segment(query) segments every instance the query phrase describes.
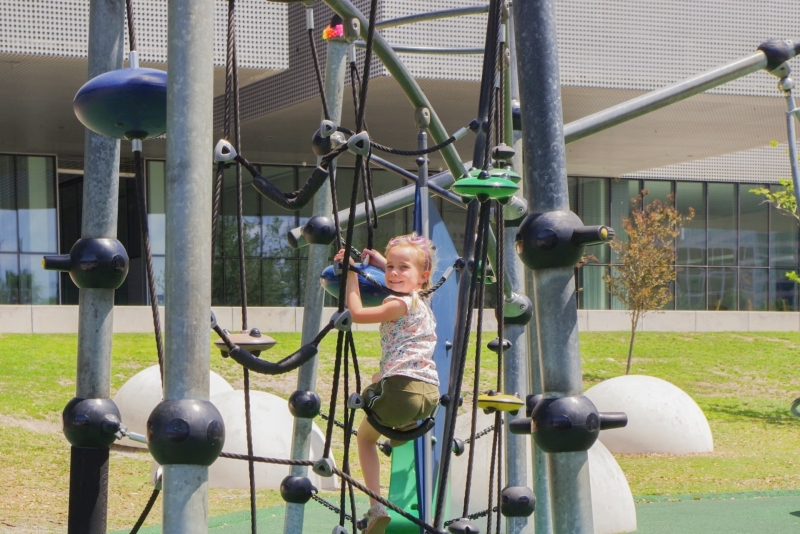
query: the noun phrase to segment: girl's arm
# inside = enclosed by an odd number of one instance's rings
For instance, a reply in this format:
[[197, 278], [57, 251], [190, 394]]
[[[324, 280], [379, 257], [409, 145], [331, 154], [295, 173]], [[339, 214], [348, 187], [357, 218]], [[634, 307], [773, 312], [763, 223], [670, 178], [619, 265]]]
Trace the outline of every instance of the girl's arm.
[[380, 306], [367, 308], [363, 307], [356, 273], [352, 271], [348, 271], [346, 289], [346, 303], [351, 315], [353, 322], [359, 324], [378, 323], [392, 321], [398, 319], [407, 313], [407, 306], [402, 300], [396, 299], [391, 299]]

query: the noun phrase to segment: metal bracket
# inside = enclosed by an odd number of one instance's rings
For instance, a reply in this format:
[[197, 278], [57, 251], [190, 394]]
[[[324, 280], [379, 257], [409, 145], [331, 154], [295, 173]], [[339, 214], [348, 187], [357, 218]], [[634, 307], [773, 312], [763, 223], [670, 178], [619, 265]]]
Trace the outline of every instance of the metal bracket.
[[527, 212], [528, 206], [527, 200], [521, 197], [514, 195], [503, 207], [503, 217], [505, 221], [513, 221], [524, 217]]
[[429, 108], [423, 106], [415, 109], [415, 116], [414, 114], [416, 128], [419, 130], [426, 130], [429, 126], [431, 117]]
[[227, 163], [234, 160], [238, 155], [237, 151], [230, 142], [224, 139], [220, 139], [214, 149], [214, 163]]
[[360, 38], [360, 28], [361, 30], [360, 20], [356, 18], [350, 18], [343, 21], [344, 36], [345, 40], [349, 43], [353, 43]]

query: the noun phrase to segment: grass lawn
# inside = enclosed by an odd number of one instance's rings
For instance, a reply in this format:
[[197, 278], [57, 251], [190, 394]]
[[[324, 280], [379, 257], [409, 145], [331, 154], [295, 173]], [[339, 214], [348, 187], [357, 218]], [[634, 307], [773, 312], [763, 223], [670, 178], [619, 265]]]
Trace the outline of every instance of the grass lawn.
[[[800, 392], [800, 373], [795, 372], [800, 351], [800, 333], [638, 333], [632, 373], [661, 377], [683, 389], [697, 401], [709, 420], [715, 442], [715, 453], [684, 456], [658, 455], [617, 455], [634, 494], [640, 497], [785, 489], [800, 489], [800, 450], [795, 446], [799, 422], [789, 415], [788, 406]], [[69, 447], [60, 430], [60, 412], [74, 394], [76, 335], [5, 335], [0, 337], [0, 458], [0, 531], [63, 531], [67, 520]], [[150, 461], [148, 453], [118, 448], [112, 450], [109, 489], [109, 530], [131, 528], [152, 491], [149, 481]], [[627, 350], [627, 334], [613, 332], [580, 334], [585, 387], [624, 373]], [[112, 396], [132, 375], [156, 361], [152, 335], [115, 335], [112, 386]], [[210, 490], [210, 516], [250, 509], [247, 490]], [[377, 333], [355, 333], [363, 374], [376, 371], [379, 348]], [[295, 390], [296, 373], [281, 377], [252, 376], [252, 387], [286, 397]], [[331, 387], [335, 335], [329, 335], [321, 347], [319, 392], [325, 400]], [[238, 366], [212, 352], [212, 369], [228, 380], [235, 389], [242, 389], [242, 372]], [[269, 354], [274, 360], [293, 351], [299, 345], [299, 334], [273, 334], [280, 344]], [[483, 357], [482, 389], [490, 388], [496, 375], [491, 356]], [[257, 499], [260, 508], [282, 503], [276, 491], [260, 491]], [[160, 500], [146, 524], [160, 523]], [[468, 369], [464, 384], [465, 396], [468, 402], [472, 372]], [[333, 450], [341, 452], [341, 442]]]

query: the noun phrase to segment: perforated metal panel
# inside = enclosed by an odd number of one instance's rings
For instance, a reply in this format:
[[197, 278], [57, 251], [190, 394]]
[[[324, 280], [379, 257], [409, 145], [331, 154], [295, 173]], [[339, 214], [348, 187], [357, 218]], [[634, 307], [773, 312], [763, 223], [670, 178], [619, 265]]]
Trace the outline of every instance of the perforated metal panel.
[[[87, 53], [89, 0], [1, 0], [0, 5], [0, 52], [69, 57], [85, 57]], [[284, 69], [288, 67], [288, 35], [286, 21], [287, 6], [281, 3], [262, 1], [245, 1], [237, 4], [237, 49], [240, 67], [258, 69]], [[138, 49], [141, 62], [167, 62], [167, 2], [163, 0], [135, 0], [134, 5], [134, 18]], [[215, 0], [214, 65], [224, 65], [227, 25], [227, 1]]]
[[664, 180], [679, 180], [745, 182], [777, 183], [779, 178], [791, 178], [791, 171], [787, 144], [784, 143], [774, 147], [770, 146], [694, 161], [661, 167], [626, 175], [622, 178], [630, 178]]

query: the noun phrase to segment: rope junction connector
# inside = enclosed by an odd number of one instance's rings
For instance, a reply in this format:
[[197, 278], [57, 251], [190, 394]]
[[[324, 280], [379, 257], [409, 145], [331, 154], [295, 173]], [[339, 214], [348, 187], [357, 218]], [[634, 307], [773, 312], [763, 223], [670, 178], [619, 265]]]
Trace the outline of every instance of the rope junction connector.
[[347, 402], [347, 408], [350, 409], [355, 410], [364, 408], [365, 404], [364, 398], [358, 393], [354, 392], [348, 397]]
[[334, 468], [333, 461], [329, 458], [321, 458], [315, 462], [312, 468], [313, 472], [320, 476], [328, 478], [333, 476], [334, 472]]
[[309, 478], [305, 477], [291, 476], [286, 476], [282, 481], [279, 488], [281, 496], [285, 502], [296, 504], [305, 504], [318, 492], [317, 488], [313, 486]]
[[42, 265], [45, 270], [68, 272], [70, 277], [77, 287], [83, 289], [117, 289], [124, 282], [129, 270], [129, 259], [125, 248], [118, 240], [110, 238], [80, 238], [72, 247], [69, 254], [49, 255], [43, 257]]
[[362, 131], [351, 136], [347, 143], [348, 150], [356, 155], [364, 156], [365, 157], [369, 155], [371, 148], [369, 135], [367, 131]]
[[352, 317], [349, 309], [345, 309], [342, 311], [338, 311], [334, 313], [331, 319], [334, 328], [342, 332], [346, 332], [351, 330], [352, 322]]
[[533, 313], [533, 306], [531, 300], [525, 295], [511, 292], [511, 295], [505, 298], [503, 303], [504, 323], [507, 325], [526, 325], [531, 320]]
[[533, 514], [535, 510], [536, 500], [534, 493], [530, 488], [523, 486], [507, 486], [501, 492], [501, 503], [500, 510], [503, 516], [508, 517], [528, 517]]
[[336, 525], [332, 530], [331, 534], [348, 534], [348, 532], [344, 527], [340, 525]]
[[228, 141], [224, 139], [220, 139], [214, 149], [214, 163], [229, 163], [234, 160], [238, 155], [238, 153], [232, 144]]
[[332, 135], [338, 131], [338, 127], [333, 121], [327, 120], [322, 120], [319, 131], [323, 138], [328, 138]]
[[453, 522], [447, 527], [450, 534], [480, 534], [480, 530], [478, 526], [473, 522], [465, 518], [461, 518]]

